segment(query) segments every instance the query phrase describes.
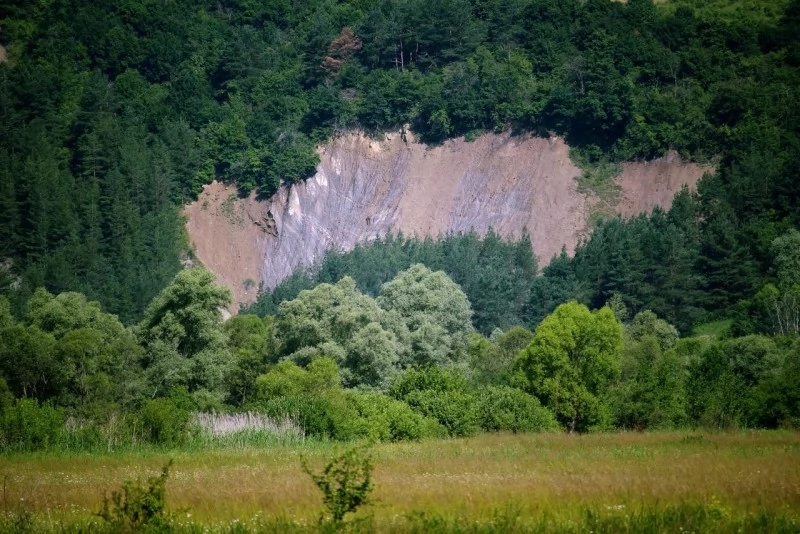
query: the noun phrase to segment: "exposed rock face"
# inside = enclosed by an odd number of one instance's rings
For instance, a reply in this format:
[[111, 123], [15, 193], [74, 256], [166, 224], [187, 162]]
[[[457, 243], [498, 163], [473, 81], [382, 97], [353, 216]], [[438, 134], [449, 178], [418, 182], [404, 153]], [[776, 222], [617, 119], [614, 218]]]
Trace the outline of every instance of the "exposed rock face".
[[[186, 207], [187, 227], [198, 258], [234, 291], [236, 305], [254, 300], [259, 281], [272, 288], [299, 265], [310, 265], [332, 247], [348, 250], [358, 243], [392, 232], [431, 236], [474, 229], [481, 233], [492, 227], [503, 236], [518, 237], [526, 229], [531, 235], [535, 253], [543, 264], [564, 246], [571, 251], [586, 231], [587, 210], [591, 201], [577, 192], [575, 179], [580, 173], [568, 157], [568, 148], [562, 140], [487, 134], [470, 143], [458, 138], [433, 149], [417, 143], [409, 135], [405, 142], [400, 135], [388, 135], [384, 141], [376, 141], [358, 133], [342, 135], [320, 149], [321, 162], [314, 177], [303, 183], [283, 188], [267, 202], [235, 198], [235, 187], [214, 183], [206, 187], [197, 202]], [[668, 206], [674, 193], [685, 183], [692, 187], [706, 169], [674, 160], [626, 165], [619, 182], [622, 187], [621, 213], [630, 214], [651, 209], [656, 204]], [[648, 181], [644, 190], [655, 187], [658, 194], [651, 198], [639, 194], [640, 174]]]

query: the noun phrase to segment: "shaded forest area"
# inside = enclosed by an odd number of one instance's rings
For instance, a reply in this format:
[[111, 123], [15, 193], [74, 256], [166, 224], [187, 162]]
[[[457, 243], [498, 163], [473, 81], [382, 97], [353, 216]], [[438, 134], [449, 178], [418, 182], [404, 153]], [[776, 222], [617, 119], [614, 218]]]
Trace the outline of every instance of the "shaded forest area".
[[[393, 440], [483, 432], [703, 426], [714, 428], [796, 426], [800, 420], [800, 232], [800, 130], [800, 3], [674, 2], [579, 0], [307, 1], [5, 1], [0, 8], [0, 39], [9, 59], [0, 64], [0, 422], [3, 450], [100, 448], [183, 443], [193, 435], [192, 412], [251, 412], [293, 420], [309, 437]], [[608, 164], [676, 150], [689, 159], [718, 161], [717, 172], [676, 197], [671, 209], [633, 218], [601, 220], [571, 258], [565, 252], [539, 271], [527, 237], [516, 242], [468, 234], [431, 241], [390, 235], [348, 253], [331, 252], [319, 265], [262, 294], [251, 310], [224, 323], [219, 311], [231, 298], [202, 268], [181, 269], [192, 261], [178, 209], [213, 178], [267, 195], [314, 172], [315, 145], [346, 129], [359, 128], [375, 133], [407, 126], [427, 144], [487, 130], [512, 130], [565, 136], [586, 171], [600, 180]]]

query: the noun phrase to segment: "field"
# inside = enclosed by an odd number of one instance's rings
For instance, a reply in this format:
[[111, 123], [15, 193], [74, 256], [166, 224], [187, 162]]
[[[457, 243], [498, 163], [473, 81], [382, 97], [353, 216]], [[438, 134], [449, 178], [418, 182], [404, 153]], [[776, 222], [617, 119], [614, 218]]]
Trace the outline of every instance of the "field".
[[[792, 432], [759, 432], [755, 433], [683, 433], [568, 435], [487, 435], [466, 439], [378, 445], [371, 450], [374, 462], [374, 502], [355, 515], [360, 530], [393, 531], [621, 531], [678, 531], [683, 528], [699, 531], [800, 531], [800, 434]], [[171, 457], [175, 462], [167, 486], [167, 505], [174, 514], [174, 526], [189, 530], [201, 525], [220, 531], [271, 530], [313, 530], [323, 506], [320, 493], [300, 467], [301, 454], [316, 468], [343, 446], [310, 442], [257, 448], [225, 448], [190, 451], [154, 451], [100, 455], [39, 454], [0, 457], [0, 474], [4, 479], [4, 529], [11, 525], [56, 531], [103, 524], [94, 514], [101, 508], [103, 497], [126, 480], [153, 477]]]

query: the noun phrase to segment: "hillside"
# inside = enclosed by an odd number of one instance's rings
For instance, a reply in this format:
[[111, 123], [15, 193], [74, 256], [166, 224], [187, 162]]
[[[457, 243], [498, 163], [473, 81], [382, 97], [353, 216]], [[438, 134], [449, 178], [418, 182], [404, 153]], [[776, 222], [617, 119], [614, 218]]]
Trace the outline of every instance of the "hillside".
[[[10, 300], [15, 315], [21, 317], [36, 289], [81, 292], [130, 325], [140, 320], [147, 305], [186, 264], [188, 248], [180, 212], [214, 181], [236, 185], [238, 195], [289, 195], [283, 184], [296, 188], [303, 218], [290, 221], [279, 208], [272, 209], [275, 222], [284, 226], [280, 239], [264, 238], [265, 247], [245, 253], [282, 267], [249, 267], [236, 278], [271, 284], [299, 260], [309, 262], [331, 243], [346, 247], [385, 228], [423, 235], [493, 225], [507, 237], [528, 228], [541, 261], [565, 244], [571, 248], [584, 225], [614, 211], [630, 214], [669, 202], [672, 190], [653, 180], [669, 159], [715, 163], [719, 186], [705, 190], [700, 221], [712, 221], [708, 208], [725, 206], [724, 235], [749, 250], [757, 261], [725, 305], [747, 297], [769, 272], [769, 242], [795, 224], [798, 103], [798, 2], [652, 1], [449, 0], [430, 6], [420, 0], [272, 2], [127, 0], [108, 3], [55, 0], [2, 3], [0, 14], [0, 292]], [[318, 168], [332, 184], [333, 153], [350, 150], [370, 158], [336, 157], [354, 170], [352, 186], [375, 187], [379, 195], [350, 216], [335, 186], [312, 202], [299, 193], [319, 186]], [[404, 151], [343, 147], [342, 132], [397, 132], [406, 127], [424, 144]], [[618, 177], [623, 199], [588, 205], [572, 190], [576, 164], [586, 173], [579, 190], [607, 186], [608, 171], [654, 160], [661, 162]], [[527, 156], [534, 138], [561, 138], [571, 149], [562, 146], [548, 156]], [[486, 133], [514, 132], [514, 141], [478, 139]], [[328, 201], [329, 220], [304, 216]], [[413, 174], [428, 185], [396, 186]], [[706, 263], [696, 266], [704, 279], [717, 268]], [[239, 261], [217, 242], [215, 254]], [[542, 206], [565, 201], [562, 213]], [[520, 161], [536, 171], [520, 175]], [[478, 140], [460, 149], [461, 138]], [[290, 235], [301, 241], [287, 249]], [[525, 156], [506, 156], [518, 148]]]
[[[481, 431], [569, 430], [800, 427], [800, 0], [666, 0], [434, 0], [169, 0], [7, 0], [0, 7], [0, 451], [138, 448], [144, 442], [171, 446], [187, 443], [192, 412], [249, 412], [282, 419], [291, 413], [308, 436], [341, 440], [465, 436]], [[222, 311], [255, 300], [233, 318]]]
[[[588, 218], [596, 198], [579, 193], [575, 179], [581, 172], [569, 159], [569, 148], [560, 138], [512, 137], [507, 134], [484, 134], [470, 143], [461, 138], [430, 148], [409, 136], [404, 142], [399, 133], [387, 134], [382, 142], [359, 133], [349, 133], [335, 138], [319, 149], [321, 161], [314, 176], [306, 182], [286, 186], [267, 201], [256, 200], [255, 194], [240, 199], [234, 186], [215, 182], [205, 187], [197, 201], [186, 206], [187, 228], [197, 258], [234, 292], [234, 308], [255, 299], [259, 283], [273, 288], [298, 266], [310, 266], [330, 248], [349, 251], [356, 244], [390, 232], [433, 237], [453, 232], [496, 230], [503, 237], [516, 238], [527, 228], [541, 266], [565, 247], [571, 252], [588, 231]], [[673, 196], [684, 184], [693, 190], [701, 175], [714, 168], [684, 162], [673, 154], [648, 163], [626, 163], [616, 181], [620, 189], [615, 208], [618, 213], [629, 216], [649, 211], [656, 205], [669, 209]]]

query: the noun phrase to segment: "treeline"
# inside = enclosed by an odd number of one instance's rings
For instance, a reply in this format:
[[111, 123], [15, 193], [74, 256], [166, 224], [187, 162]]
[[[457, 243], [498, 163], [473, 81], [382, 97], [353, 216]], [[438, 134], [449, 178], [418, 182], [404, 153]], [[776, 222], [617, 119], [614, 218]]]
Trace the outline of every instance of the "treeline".
[[363, 128], [376, 133], [406, 124], [427, 143], [486, 130], [514, 129], [565, 136], [583, 164], [656, 156], [671, 148], [698, 160], [722, 155], [719, 194], [730, 200], [731, 213], [717, 216], [720, 233], [731, 222], [736, 246], [744, 237], [762, 245], [756, 260], [764, 259], [765, 246], [796, 219], [798, 142], [798, 2], [760, 2], [754, 7], [682, 0], [657, 6], [648, 0], [626, 2], [561, 0], [437, 0], [261, 2], [246, 0], [130, 0], [111, 2], [10, 0], [0, 5], [0, 41], [9, 56], [0, 69], [0, 288], [19, 314], [37, 286], [55, 292], [78, 291], [99, 302], [129, 325], [138, 320], [147, 304], [179, 269], [185, 244], [176, 208], [214, 177], [269, 196], [280, 184], [308, 177], [318, 160], [313, 147], [344, 128]]
[[738, 336], [753, 334], [784, 335], [800, 333], [800, 234], [790, 222], [794, 213], [787, 213], [777, 221], [734, 217], [731, 207], [722, 204], [726, 198], [715, 189], [709, 199], [708, 188], [721, 188], [719, 175], [703, 177], [698, 195], [685, 189], [677, 194], [668, 213], [658, 207], [648, 216], [600, 221], [589, 240], [578, 245], [572, 258], [564, 251], [539, 272], [527, 235], [518, 240], [502, 240], [490, 229], [484, 237], [474, 232], [443, 236], [437, 239], [387, 235], [346, 252], [331, 249], [312, 269], [299, 268], [275, 288], [260, 291], [257, 301], [241, 311], [262, 316], [276, 313], [281, 303], [296, 298], [302, 291], [323, 283], [335, 283], [346, 276], [352, 278], [361, 292], [377, 297], [382, 285], [416, 262], [447, 273], [463, 290], [472, 304], [474, 328], [485, 335], [517, 325], [533, 329], [560, 304], [573, 299], [595, 309], [616, 297], [634, 314], [650, 309], [688, 335], [699, 324], [717, 320], [728, 325], [729, 335]]
[[[472, 328], [470, 303], [463, 291], [445, 274], [416, 263], [383, 285], [375, 298], [361, 293], [349, 276], [334, 284], [322, 283], [279, 305], [274, 316], [239, 315], [223, 322], [220, 308], [230, 302], [230, 291], [215, 285], [212, 274], [199, 268], [184, 270], [150, 303], [141, 322], [128, 328], [80, 294], [36, 292], [23, 321], [13, 319], [7, 301], [0, 298], [0, 450], [114, 450], [151, 444], [173, 446], [191, 443], [241, 443], [291, 438], [398, 440], [470, 435], [483, 431], [577, 431], [701, 427], [714, 429], [796, 427], [800, 422], [800, 343], [796, 335], [717, 338], [708, 335], [680, 338], [677, 329], [648, 309], [632, 316], [618, 294], [595, 312], [575, 301], [561, 304], [532, 331], [518, 326], [484, 336]], [[199, 417], [205, 411], [229, 416]], [[229, 431], [208, 426], [234, 426]]]
[[295, 299], [303, 289], [310, 289], [321, 283], [335, 283], [346, 276], [352, 278], [361, 292], [376, 297], [385, 283], [393, 279], [399, 272], [419, 263], [431, 269], [444, 271], [466, 294], [472, 306], [472, 324], [479, 331], [488, 336], [495, 328], [506, 329], [512, 326], [526, 324], [532, 289], [536, 284], [538, 269], [530, 238], [527, 234], [518, 239], [503, 240], [490, 228], [484, 237], [474, 232], [442, 236], [437, 239], [387, 235], [365, 244], [357, 244], [352, 251], [331, 250], [311, 269], [298, 268], [286, 279], [274, 288], [260, 291], [256, 303], [243, 307], [242, 312], [263, 316], [276, 313], [282, 301]]

